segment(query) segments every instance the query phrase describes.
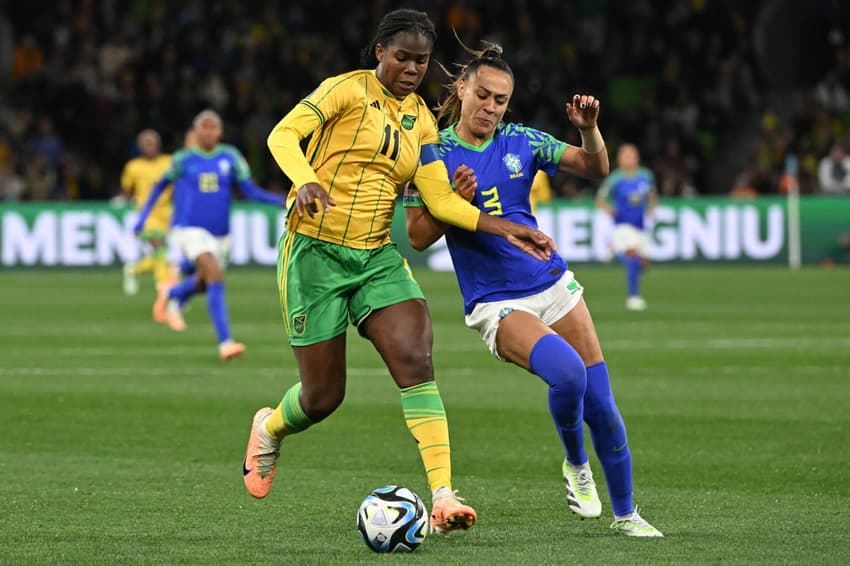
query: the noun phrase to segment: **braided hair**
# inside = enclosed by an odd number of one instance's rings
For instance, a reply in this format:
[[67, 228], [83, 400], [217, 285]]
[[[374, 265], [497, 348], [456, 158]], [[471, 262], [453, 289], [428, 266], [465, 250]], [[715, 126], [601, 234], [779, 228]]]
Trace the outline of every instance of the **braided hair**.
[[461, 102], [458, 96], [458, 87], [461, 81], [467, 81], [481, 66], [488, 66], [506, 73], [514, 80], [514, 76], [511, 67], [501, 58], [503, 50], [500, 45], [489, 42], [483, 42], [486, 47], [482, 50], [471, 50], [455, 35], [462, 47], [475, 57], [465, 65], [456, 65], [460, 68], [457, 74], [453, 74], [441, 65], [451, 81], [445, 85], [448, 93], [436, 109], [438, 122], [448, 125], [458, 122], [461, 115]]
[[376, 44], [388, 45], [396, 34], [403, 32], [419, 33], [430, 39], [433, 46], [437, 36], [434, 24], [425, 12], [421, 12], [410, 9], [398, 9], [388, 13], [382, 18], [375, 35], [371, 42], [361, 51], [361, 67], [366, 68], [376, 67], [378, 63], [375, 53]]

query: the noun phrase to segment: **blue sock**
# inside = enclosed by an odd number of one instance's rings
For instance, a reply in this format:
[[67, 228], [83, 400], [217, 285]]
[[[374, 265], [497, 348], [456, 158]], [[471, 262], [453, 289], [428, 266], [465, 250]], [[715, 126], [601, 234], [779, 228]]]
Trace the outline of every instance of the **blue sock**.
[[624, 424], [613, 397], [607, 367], [604, 361], [587, 368], [587, 386], [584, 398], [584, 419], [590, 428], [591, 438], [598, 457], [602, 465], [614, 514], [618, 516], [628, 515], [633, 511], [632, 496], [632, 472], [631, 457]]
[[628, 292], [630, 297], [639, 295], [639, 278], [641, 270], [641, 261], [639, 256], [635, 255], [633, 256], [626, 256], [625, 261], [627, 278]]
[[577, 352], [564, 340], [558, 335], [548, 334], [535, 343], [529, 357], [531, 370], [549, 385], [549, 409], [559, 435], [566, 451], [567, 460], [572, 464], [579, 465], [587, 462], [587, 455], [584, 448], [584, 432], [582, 416], [582, 409], [587, 379], [586, 371], [583, 362]]
[[180, 273], [184, 276], [189, 276], [194, 274], [196, 270], [196, 266], [192, 261], [187, 258], [183, 258], [181, 262], [179, 267]]
[[231, 339], [227, 309], [225, 298], [225, 285], [223, 281], [218, 281], [207, 284], [207, 300], [208, 310], [218, 338], [218, 342], [221, 343]]
[[191, 296], [198, 292], [198, 288], [197, 283], [194, 277], [188, 277], [169, 290], [168, 295], [169, 299], [176, 299], [181, 307], [191, 298]]

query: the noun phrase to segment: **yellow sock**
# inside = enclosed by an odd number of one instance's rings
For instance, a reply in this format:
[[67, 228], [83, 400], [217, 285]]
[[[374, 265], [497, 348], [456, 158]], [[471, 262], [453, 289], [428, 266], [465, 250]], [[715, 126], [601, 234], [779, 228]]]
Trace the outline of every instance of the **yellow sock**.
[[432, 494], [442, 487], [451, 490], [451, 468], [449, 435], [447, 421], [443, 404], [435, 382], [431, 381], [401, 390], [402, 409], [407, 426], [417, 442]]
[[270, 416], [265, 420], [265, 428], [267, 433], [273, 438], [277, 440], [282, 440], [285, 436], [303, 431], [313, 424], [302, 408], [300, 401], [300, 393], [302, 386], [300, 382], [288, 389], [281, 402]]
[[134, 266], [134, 272], [136, 275], [148, 272], [152, 270], [154, 265], [154, 258], [147, 256], [137, 262]]
[[154, 275], [154, 279], [157, 285], [169, 285], [171, 281], [171, 270], [166, 258], [167, 257], [156, 257], [152, 258], [152, 266]]

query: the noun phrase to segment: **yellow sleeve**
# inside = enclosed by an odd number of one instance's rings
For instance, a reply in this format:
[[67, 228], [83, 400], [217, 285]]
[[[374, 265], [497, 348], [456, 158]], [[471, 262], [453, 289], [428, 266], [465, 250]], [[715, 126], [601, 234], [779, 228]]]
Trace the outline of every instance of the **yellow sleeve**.
[[443, 222], [468, 231], [476, 231], [479, 218], [481, 211], [458, 195], [452, 188], [449, 182], [449, 175], [444, 162], [440, 159], [438, 150], [439, 136], [436, 120], [431, 112], [427, 110], [422, 117], [422, 137], [420, 152], [420, 164], [414, 175], [413, 182], [431, 215]]
[[476, 231], [479, 218], [481, 211], [466, 201], [454, 191], [448, 181], [448, 172], [442, 160], [436, 160], [419, 166], [414, 176], [414, 183], [432, 216], [443, 222], [468, 231]]
[[128, 162], [124, 167], [121, 176], [120, 181], [120, 185], [123, 192], [128, 195], [132, 195], [134, 187], [133, 176], [131, 170], [131, 166], [132, 162]]
[[347, 75], [327, 78], [312, 93], [302, 100], [277, 124], [268, 137], [267, 144], [275, 160], [297, 189], [308, 183], [319, 183], [318, 178], [300, 147], [300, 142], [322, 126], [326, 121], [340, 115], [348, 106], [348, 98], [345, 94], [351, 91], [347, 82], [354, 79]]

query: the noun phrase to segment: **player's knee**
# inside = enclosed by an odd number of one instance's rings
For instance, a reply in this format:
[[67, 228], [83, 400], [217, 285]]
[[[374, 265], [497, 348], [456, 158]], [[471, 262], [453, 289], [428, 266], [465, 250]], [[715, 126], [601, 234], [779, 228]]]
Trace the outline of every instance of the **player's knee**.
[[543, 337], [535, 344], [529, 357], [530, 364], [532, 371], [543, 379], [553, 389], [575, 395], [583, 399], [587, 385], [587, 374], [584, 361], [573, 347], [559, 336], [551, 334]]
[[432, 355], [428, 349], [424, 348], [413, 348], [399, 352], [389, 364], [391, 373], [399, 387], [403, 388], [410, 387], [429, 381], [433, 380], [434, 376], [433, 368]]
[[334, 412], [343, 402], [345, 395], [345, 389], [337, 389], [321, 391], [315, 391], [308, 393], [302, 388], [300, 399], [303, 410], [314, 424], [326, 418]]

